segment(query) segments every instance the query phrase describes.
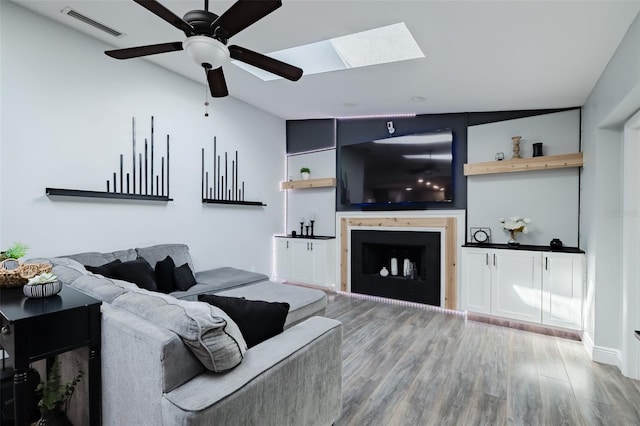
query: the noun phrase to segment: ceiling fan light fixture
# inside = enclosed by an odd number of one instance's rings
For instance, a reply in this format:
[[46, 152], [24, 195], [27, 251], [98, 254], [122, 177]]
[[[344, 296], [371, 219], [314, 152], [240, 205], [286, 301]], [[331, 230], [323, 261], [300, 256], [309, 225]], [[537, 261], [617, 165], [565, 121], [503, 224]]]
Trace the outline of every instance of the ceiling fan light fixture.
[[230, 56], [228, 48], [224, 44], [217, 40], [207, 36], [190, 36], [183, 43], [183, 47], [191, 58], [199, 65], [209, 64], [214, 69], [218, 68], [229, 61]]

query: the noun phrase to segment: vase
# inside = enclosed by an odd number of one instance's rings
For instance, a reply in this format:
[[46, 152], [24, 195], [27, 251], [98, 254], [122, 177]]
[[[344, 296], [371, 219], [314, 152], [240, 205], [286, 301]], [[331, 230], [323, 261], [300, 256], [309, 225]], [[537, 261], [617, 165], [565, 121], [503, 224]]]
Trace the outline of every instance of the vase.
[[541, 143], [535, 143], [532, 145], [533, 149], [533, 157], [538, 157], [543, 156], [543, 143], [539, 142]]
[[73, 426], [71, 422], [68, 418], [63, 410], [59, 409], [60, 410], [55, 410], [44, 413], [41, 413], [41, 418], [37, 421], [36, 426]]
[[56, 282], [29, 284], [25, 284], [23, 288], [23, 293], [26, 297], [31, 298], [41, 298], [53, 296], [59, 293], [62, 289], [62, 281], [54, 281]]
[[517, 246], [520, 244], [517, 240], [517, 232], [515, 231], [509, 231], [510, 233], [510, 237], [507, 243], [510, 246]]
[[513, 146], [513, 154], [512, 158], [515, 159], [521, 158], [520, 153], [520, 146], [521, 136], [514, 136], [513, 138], [512, 136]]
[[309, 180], [310, 178], [310, 173], [306, 172], [302, 172], [301, 175], [302, 180]]

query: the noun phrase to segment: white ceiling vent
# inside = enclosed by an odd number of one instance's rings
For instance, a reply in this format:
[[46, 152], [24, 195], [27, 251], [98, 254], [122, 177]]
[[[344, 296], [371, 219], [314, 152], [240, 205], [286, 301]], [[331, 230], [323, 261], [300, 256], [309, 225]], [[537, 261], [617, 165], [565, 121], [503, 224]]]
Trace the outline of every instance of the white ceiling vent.
[[80, 13], [74, 10], [69, 7], [65, 7], [61, 12], [80, 21], [81, 21], [115, 37], [122, 37], [124, 34], [118, 31]]

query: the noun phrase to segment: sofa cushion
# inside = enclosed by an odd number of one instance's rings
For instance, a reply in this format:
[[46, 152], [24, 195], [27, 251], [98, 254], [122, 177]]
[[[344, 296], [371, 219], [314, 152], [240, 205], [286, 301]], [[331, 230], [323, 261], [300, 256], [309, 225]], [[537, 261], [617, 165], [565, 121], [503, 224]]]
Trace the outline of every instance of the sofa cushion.
[[138, 288], [135, 284], [125, 281], [109, 278], [99, 275], [95, 275], [91, 273], [87, 273], [87, 275], [80, 276], [71, 283], [70, 286], [104, 302], [110, 303], [117, 297], [124, 293]]
[[202, 301], [218, 307], [230, 316], [238, 325], [249, 348], [254, 346], [282, 332], [284, 328], [285, 323], [289, 309], [289, 304], [284, 302], [272, 302], [249, 300], [242, 298], [230, 297], [214, 295], [201, 295], [197, 298]]
[[121, 250], [107, 253], [91, 252], [80, 253], [60, 257], [66, 257], [75, 260], [83, 265], [100, 266], [118, 259], [123, 262], [134, 260], [137, 258], [137, 252], [133, 249], [129, 249], [125, 250]]
[[117, 278], [116, 275], [114, 266], [123, 262], [119, 259], [113, 261], [100, 266], [83, 265], [85, 268], [92, 273], [101, 275], [112, 278]]
[[222, 267], [216, 269], [199, 272], [195, 274], [196, 281], [200, 284], [208, 285], [211, 293], [222, 290], [268, 280], [268, 276], [263, 274], [230, 267]]
[[155, 266], [156, 283], [159, 291], [163, 293], [169, 293], [176, 290], [174, 275], [175, 264], [173, 260], [169, 255], [164, 260], [158, 261]]
[[178, 267], [176, 267], [173, 272], [174, 281], [175, 285], [178, 290], [185, 291], [194, 286], [196, 282], [192, 271], [187, 263], [186, 263]]
[[282, 301], [289, 303], [290, 307], [285, 326], [287, 328], [311, 316], [323, 314], [327, 304], [327, 298], [326, 293], [320, 290], [268, 281], [264, 281], [246, 286], [220, 292], [216, 293], [218, 295], [236, 297], [244, 297], [254, 300], [262, 300], [271, 302]]
[[163, 260], [168, 256], [171, 257], [176, 265], [182, 265], [187, 262], [192, 271], [195, 269], [190, 255], [188, 246], [184, 244], [161, 244], [153, 246], [141, 248], [136, 248], [135, 250], [139, 256], [147, 260], [152, 267], [155, 267], [156, 263]]
[[111, 303], [115, 306], [135, 314], [140, 317], [175, 332], [180, 337], [207, 369], [216, 372], [228, 371], [238, 365], [243, 359], [247, 346], [240, 330], [233, 320], [220, 309], [205, 303], [179, 300], [169, 295], [137, 289], [120, 295]]

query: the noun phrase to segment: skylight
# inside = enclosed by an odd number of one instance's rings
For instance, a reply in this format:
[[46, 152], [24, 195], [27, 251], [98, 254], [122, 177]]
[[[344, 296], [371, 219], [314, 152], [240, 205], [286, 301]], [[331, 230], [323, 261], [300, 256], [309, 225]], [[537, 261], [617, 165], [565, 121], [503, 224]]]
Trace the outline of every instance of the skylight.
[[[424, 58], [424, 54], [409, 31], [405, 24], [401, 22], [387, 26], [287, 49], [269, 53], [266, 55], [302, 68], [305, 75], [315, 74], [333, 71], [395, 62], [413, 59]], [[279, 79], [280, 77], [239, 61], [231, 61], [236, 65], [266, 81]]]

